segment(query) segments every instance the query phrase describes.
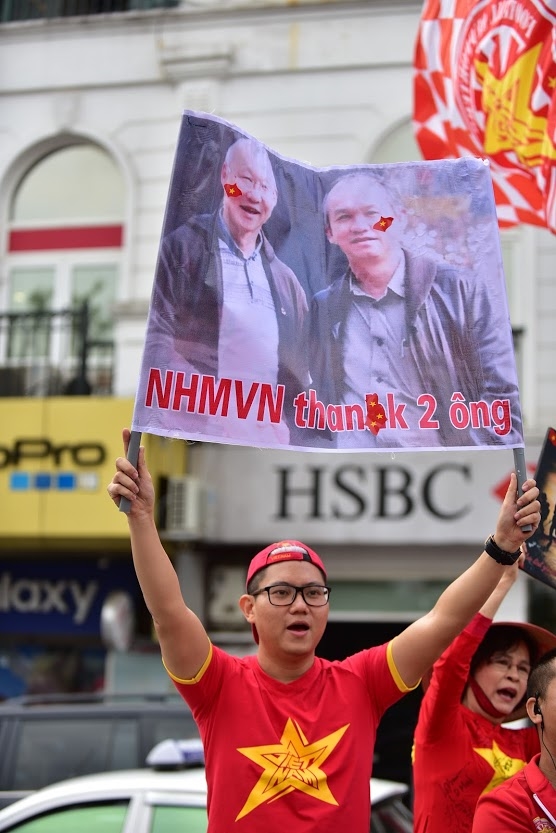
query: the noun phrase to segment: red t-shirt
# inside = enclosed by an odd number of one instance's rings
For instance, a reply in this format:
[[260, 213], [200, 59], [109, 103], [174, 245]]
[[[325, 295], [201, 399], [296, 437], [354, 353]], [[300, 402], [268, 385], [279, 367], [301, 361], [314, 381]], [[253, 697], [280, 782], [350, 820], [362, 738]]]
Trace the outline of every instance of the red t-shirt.
[[208, 833], [293, 833], [297, 831], [321, 833], [368, 833], [370, 814], [370, 780], [376, 729], [383, 712], [407, 691], [394, 665], [387, 644], [358, 653], [339, 663], [316, 658], [311, 669], [296, 681], [286, 684], [269, 677], [260, 667], [256, 656], [237, 658], [214, 646], [200, 673], [191, 681], [174, 680], [175, 686], [191, 708], [204, 744], [208, 787]]
[[422, 701], [414, 738], [413, 761], [414, 791], [414, 833], [445, 833], [451, 831], [470, 833], [477, 800], [482, 793], [488, 792], [521, 769], [540, 749], [535, 727], [513, 729], [494, 724], [461, 704], [461, 699], [467, 682], [471, 659], [492, 621], [478, 613], [468, 627], [458, 636], [435, 664], [431, 681]]
[[472, 833], [556, 833], [556, 791], [538, 767], [539, 754], [514, 777], [510, 779], [478, 800], [473, 823]]

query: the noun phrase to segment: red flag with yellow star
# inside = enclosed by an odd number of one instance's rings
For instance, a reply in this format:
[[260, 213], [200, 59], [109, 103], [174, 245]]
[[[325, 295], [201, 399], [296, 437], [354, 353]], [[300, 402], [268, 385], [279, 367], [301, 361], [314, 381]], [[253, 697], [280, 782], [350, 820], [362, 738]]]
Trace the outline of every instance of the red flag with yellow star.
[[554, 37], [556, 14], [554, 3], [540, 0], [517, 0], [511, 3], [495, 3], [478, 0], [425, 0], [414, 52], [414, 127], [416, 139], [425, 159], [457, 158], [465, 156], [486, 157], [490, 161], [499, 225], [506, 228], [521, 223], [546, 226], [556, 234], [556, 147], [554, 141], [556, 126], [556, 64], [554, 58]]
[[391, 217], [385, 217], [381, 216], [379, 221], [376, 222], [372, 227], [377, 230], [386, 231], [392, 224], [395, 218]]
[[225, 192], [228, 197], [237, 197], [242, 196], [242, 192], [240, 188], [235, 184], [225, 183], [224, 188]]
[[378, 394], [367, 394], [365, 398], [366, 408], [366, 418], [365, 425], [375, 437], [381, 429], [386, 427], [387, 420], [385, 408], [378, 400]]

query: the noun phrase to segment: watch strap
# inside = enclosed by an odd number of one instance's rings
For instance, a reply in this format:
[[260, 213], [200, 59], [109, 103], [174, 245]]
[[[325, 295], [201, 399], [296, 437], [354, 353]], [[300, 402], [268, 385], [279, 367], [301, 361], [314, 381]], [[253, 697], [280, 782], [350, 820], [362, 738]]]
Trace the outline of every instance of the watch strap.
[[517, 561], [521, 553], [521, 548], [520, 548], [514, 552], [509, 552], [501, 549], [495, 542], [493, 535], [491, 535], [486, 539], [484, 548], [488, 555], [494, 559], [498, 563], [504, 565], [512, 565]]

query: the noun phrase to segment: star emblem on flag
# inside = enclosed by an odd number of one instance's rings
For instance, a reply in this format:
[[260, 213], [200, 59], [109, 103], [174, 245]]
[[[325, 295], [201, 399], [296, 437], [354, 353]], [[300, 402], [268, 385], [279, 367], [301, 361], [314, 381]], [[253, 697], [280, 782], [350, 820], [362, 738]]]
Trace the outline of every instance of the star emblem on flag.
[[386, 231], [392, 224], [395, 218], [391, 217], [385, 217], [381, 216], [380, 220], [373, 225], [373, 229], [384, 231]]
[[242, 191], [236, 184], [232, 184], [226, 183], [224, 187], [225, 192], [228, 197], [237, 197], [242, 195]]
[[416, 140], [425, 159], [485, 157], [489, 160], [500, 227], [509, 227], [522, 223], [545, 226], [556, 234], [555, 210], [556, 198], [553, 186], [556, 164], [554, 89], [556, 76], [552, 45], [554, 11], [550, 4], [525, 1], [519, 5], [524, 15], [523, 21], [511, 16], [507, 10], [489, 16], [488, 5], [478, 0], [449, 0], [449, 13], [438, 0], [424, 0], [414, 52], [414, 107], [413, 120]]
[[366, 394], [365, 401], [367, 412], [367, 417], [365, 423], [366, 427], [376, 436], [382, 428], [385, 428], [387, 420], [386, 413], [383, 405], [379, 402], [377, 394]]

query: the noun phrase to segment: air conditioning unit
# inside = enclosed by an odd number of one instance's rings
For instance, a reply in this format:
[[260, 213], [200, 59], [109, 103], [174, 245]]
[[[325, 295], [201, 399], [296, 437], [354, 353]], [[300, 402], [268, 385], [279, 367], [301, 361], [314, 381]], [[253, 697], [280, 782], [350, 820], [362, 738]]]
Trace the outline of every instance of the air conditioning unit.
[[166, 515], [164, 527], [161, 531], [166, 538], [177, 540], [186, 540], [197, 539], [203, 537], [205, 508], [205, 490], [200, 480], [192, 476], [168, 477], [166, 497]]

